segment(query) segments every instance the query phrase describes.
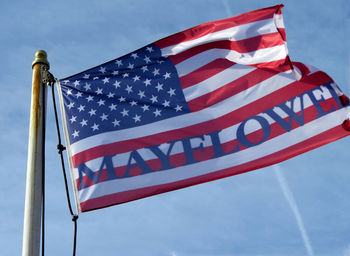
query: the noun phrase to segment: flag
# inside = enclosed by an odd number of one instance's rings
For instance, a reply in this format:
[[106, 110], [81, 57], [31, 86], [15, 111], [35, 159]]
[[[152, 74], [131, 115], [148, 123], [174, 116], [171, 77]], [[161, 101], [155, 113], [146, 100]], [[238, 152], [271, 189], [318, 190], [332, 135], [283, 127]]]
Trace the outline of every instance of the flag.
[[290, 61], [286, 45], [286, 39], [281, 10], [282, 4], [246, 13], [232, 18], [206, 23], [162, 39], [124, 56], [59, 81], [58, 87], [68, 154], [78, 211], [84, 212], [130, 201], [242, 173], [274, 164], [333, 141], [349, 135], [348, 127], [342, 124], [349, 118], [348, 99], [327, 74], [313, 67]]

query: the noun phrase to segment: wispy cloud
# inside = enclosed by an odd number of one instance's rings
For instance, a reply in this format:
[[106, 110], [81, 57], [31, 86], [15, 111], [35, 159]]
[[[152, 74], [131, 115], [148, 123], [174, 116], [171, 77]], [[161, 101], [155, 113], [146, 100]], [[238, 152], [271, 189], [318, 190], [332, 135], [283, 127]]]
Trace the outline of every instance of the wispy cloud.
[[297, 225], [301, 234], [303, 242], [308, 254], [308, 256], [314, 256], [313, 247], [312, 249], [311, 243], [305, 228], [303, 222], [299, 209], [294, 199], [294, 197], [290, 189], [289, 188], [288, 184], [283, 175], [281, 171], [281, 169], [279, 165], [274, 165], [274, 171], [276, 175], [278, 181], [280, 185], [284, 195], [292, 211], [297, 223]]
[[233, 15], [229, 4], [228, 0], [223, 0], [223, 5], [224, 3], [226, 13], [228, 17], [232, 17]]
[[350, 256], [350, 243], [345, 250], [344, 252], [344, 256]]

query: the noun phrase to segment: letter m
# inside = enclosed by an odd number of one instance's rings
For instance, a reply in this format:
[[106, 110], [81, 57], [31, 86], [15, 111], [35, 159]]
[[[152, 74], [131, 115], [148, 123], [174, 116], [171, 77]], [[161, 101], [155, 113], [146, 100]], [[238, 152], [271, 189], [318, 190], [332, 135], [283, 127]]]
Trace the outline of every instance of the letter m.
[[84, 182], [84, 178], [83, 173], [94, 183], [92, 184], [96, 184], [100, 181], [100, 177], [103, 171], [106, 170], [107, 172], [107, 179], [105, 180], [110, 180], [116, 178], [116, 175], [114, 170], [112, 158], [114, 155], [110, 156], [104, 156], [101, 164], [98, 171], [96, 172], [88, 167], [87, 167], [85, 163], [81, 164], [76, 167], [78, 169], [79, 181], [80, 189], [82, 189], [91, 186], [91, 182]]

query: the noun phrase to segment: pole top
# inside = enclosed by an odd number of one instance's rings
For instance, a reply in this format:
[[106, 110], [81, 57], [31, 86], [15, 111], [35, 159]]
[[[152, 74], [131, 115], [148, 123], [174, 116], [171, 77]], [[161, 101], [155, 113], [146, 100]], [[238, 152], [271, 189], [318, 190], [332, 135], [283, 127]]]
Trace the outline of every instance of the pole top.
[[43, 50], [38, 50], [35, 55], [35, 59], [32, 64], [32, 67], [33, 69], [34, 65], [38, 64], [38, 63], [47, 65], [49, 69], [50, 67], [50, 65], [47, 59], [47, 53]]

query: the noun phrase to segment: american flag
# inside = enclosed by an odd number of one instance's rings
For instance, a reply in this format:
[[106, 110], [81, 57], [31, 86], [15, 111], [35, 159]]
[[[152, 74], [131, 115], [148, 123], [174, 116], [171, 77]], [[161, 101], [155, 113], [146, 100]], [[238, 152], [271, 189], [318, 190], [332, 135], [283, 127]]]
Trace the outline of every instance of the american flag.
[[347, 99], [328, 75], [302, 63], [292, 63], [288, 56], [285, 33], [281, 11], [281, 5], [245, 13], [232, 18], [206, 23], [170, 36], [124, 56], [80, 73], [60, 80], [59, 90], [63, 121], [78, 211], [87, 211], [125, 202], [249, 171], [279, 162], [348, 135], [341, 124], [348, 118], [349, 108]]

